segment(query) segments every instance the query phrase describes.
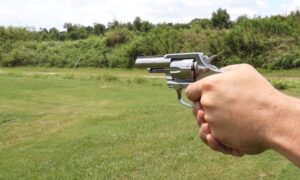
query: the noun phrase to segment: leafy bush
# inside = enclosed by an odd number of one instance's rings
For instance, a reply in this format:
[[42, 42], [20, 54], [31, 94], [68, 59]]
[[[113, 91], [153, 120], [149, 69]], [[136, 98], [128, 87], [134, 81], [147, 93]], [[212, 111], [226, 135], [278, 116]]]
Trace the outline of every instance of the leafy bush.
[[99, 24], [93, 26], [85, 26], [68, 23], [65, 24], [66, 31], [60, 31], [54, 28], [35, 31], [29, 29], [16, 27], [0, 27], [0, 64], [3, 66], [30, 66], [81, 67], [111, 67], [129, 68], [134, 67], [134, 63], [137, 56], [146, 55], [163, 55], [168, 53], [191, 52], [203, 52], [208, 55], [217, 54], [221, 60], [219, 65], [225, 65], [237, 63], [249, 63], [257, 67], [276, 69], [284, 69], [300, 67], [300, 51], [299, 47], [300, 31], [300, 20], [299, 12], [292, 13], [288, 16], [277, 16], [262, 18], [258, 17], [253, 19], [243, 16], [238, 18], [237, 22], [231, 22], [226, 10], [218, 9], [213, 15], [212, 19], [193, 19], [190, 23], [182, 24], [164, 23], [154, 25], [147, 21], [143, 21], [137, 17], [134, 22], [125, 24], [117, 21], [110, 22], [107, 28], [103, 25]]
[[109, 47], [113, 47], [119, 44], [122, 44], [130, 40], [130, 34], [129, 30], [128, 30], [124, 28], [119, 28], [117, 29], [116, 29], [112, 31], [107, 33], [106, 36], [106, 45]]
[[296, 68], [300, 67], [300, 52], [298, 51], [294, 51], [290, 53], [285, 53], [281, 55], [281, 56], [277, 58], [270, 64], [269, 68], [274, 69], [285, 69]]
[[292, 81], [282, 80], [275, 80], [271, 81], [272, 85], [277, 89], [280, 90], [284, 90], [292, 88], [296, 88], [297, 86], [297, 84]]
[[30, 64], [31, 59], [32, 61], [32, 55], [27, 52], [23, 50], [19, 50], [15, 49], [10, 52], [10, 53], [3, 56], [2, 58], [1, 65], [4, 66], [10, 67], [19, 66]]
[[263, 49], [264, 48], [262, 44], [259, 39], [261, 39], [255, 35], [255, 33], [250, 31], [250, 32], [245, 29], [238, 27], [228, 32], [226, 32], [224, 38], [224, 42], [225, 46], [229, 48], [230, 55], [231, 54], [235, 54], [243, 56], [250, 54], [255, 55], [259, 54]]

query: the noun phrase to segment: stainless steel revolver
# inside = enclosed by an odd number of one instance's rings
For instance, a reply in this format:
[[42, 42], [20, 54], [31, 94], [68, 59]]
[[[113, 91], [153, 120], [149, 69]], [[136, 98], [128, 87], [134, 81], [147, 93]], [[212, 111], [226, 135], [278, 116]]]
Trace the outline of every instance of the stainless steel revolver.
[[188, 102], [182, 98], [182, 90], [192, 83], [202, 78], [210, 75], [215, 73], [219, 73], [222, 71], [210, 63], [218, 56], [214, 55], [209, 57], [200, 52], [193, 52], [191, 53], [185, 53], [167, 54], [163, 56], [145, 56], [137, 57], [135, 63], [136, 67], [141, 68], [147, 68], [149, 73], [165, 73], [168, 87], [175, 89], [177, 93], [177, 97], [180, 103], [188, 107], [192, 108], [193, 104]]

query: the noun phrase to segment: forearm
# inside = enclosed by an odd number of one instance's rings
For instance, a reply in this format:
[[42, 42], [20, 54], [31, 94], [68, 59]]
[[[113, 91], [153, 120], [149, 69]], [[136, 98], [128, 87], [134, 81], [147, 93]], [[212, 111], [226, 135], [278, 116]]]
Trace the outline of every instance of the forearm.
[[279, 102], [281, 101], [281, 107], [279, 112], [275, 112], [279, 117], [276, 123], [272, 125], [272, 133], [270, 138], [269, 136], [270, 142], [270, 147], [280, 153], [291, 161], [300, 168], [300, 100], [289, 96], [283, 95], [283, 97]]

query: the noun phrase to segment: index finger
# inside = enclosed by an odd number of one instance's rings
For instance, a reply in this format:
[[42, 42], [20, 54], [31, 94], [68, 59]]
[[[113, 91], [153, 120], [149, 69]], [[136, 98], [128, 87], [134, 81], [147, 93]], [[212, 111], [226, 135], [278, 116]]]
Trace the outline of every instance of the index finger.
[[197, 81], [189, 85], [186, 89], [186, 95], [188, 98], [190, 100], [194, 102], [195, 102], [199, 101], [201, 97], [202, 91], [204, 84], [204, 79]]
[[[222, 72], [224, 73], [219, 73], [211, 75], [208, 76], [193, 83], [189, 85], [186, 89], [186, 95], [190, 101], [196, 102], [200, 100], [202, 95], [204, 91], [209, 91], [213, 89], [220, 81], [226, 72]], [[229, 69], [228, 71], [230, 71]]]

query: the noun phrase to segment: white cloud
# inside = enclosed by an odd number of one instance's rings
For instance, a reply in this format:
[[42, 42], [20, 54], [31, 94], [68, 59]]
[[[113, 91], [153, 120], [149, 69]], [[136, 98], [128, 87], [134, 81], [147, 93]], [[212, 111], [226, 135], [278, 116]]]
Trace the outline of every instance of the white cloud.
[[99, 22], [104, 24], [115, 19], [124, 22], [132, 21], [136, 16], [140, 16], [144, 19], [155, 23], [162, 22], [187, 22], [196, 17], [209, 17], [212, 10], [210, 10], [213, 5], [211, 2], [207, 1], [200, 2], [196, 0], [134, 0], [85, 0], [54, 0], [50, 1], [42, 0], [30, 0], [26, 1], [22, 0], [8, 1], [2, 0], [0, 3], [0, 21], [5, 25], [23, 25], [21, 26], [31, 25], [39, 27], [46, 27], [57, 26], [62, 27], [64, 22], [71, 22], [86, 25], [90, 25], [95, 22]]
[[86, 25], [91, 25], [95, 22], [106, 24], [114, 19], [125, 22], [132, 21], [136, 16], [140, 16], [143, 20], [148, 20], [155, 23], [162, 22], [188, 22], [195, 18], [210, 18], [212, 12], [219, 8], [226, 8], [233, 19], [245, 14], [251, 17], [255, 15], [271, 15], [267, 13], [276, 13], [273, 9], [267, 8], [274, 4], [273, 2], [281, 1], [287, 3], [281, 7], [288, 10], [292, 9], [296, 6], [300, 7], [300, 0], [272, 0], [258, 0], [254, 1], [248, 0], [224, 0], [220, 1], [214, 0], [0, 0], [0, 25], [17, 25], [26, 26], [45, 27], [49, 28], [54, 26], [61, 29], [64, 23], [67, 22], [76, 23]]
[[260, 7], [266, 7], [267, 5], [267, 4], [266, 0], [256, 0], [256, 4]]
[[282, 13], [286, 14], [291, 11], [300, 10], [300, 0], [293, 0], [293, 1], [289, 3], [285, 3], [281, 5], [282, 11]]
[[228, 8], [228, 12], [231, 16], [231, 19], [234, 20], [238, 18], [239, 16], [243, 15], [247, 15], [247, 17], [251, 17], [250, 18], [255, 16], [258, 13], [254, 10], [252, 10], [248, 8], [244, 7], [238, 7], [236, 8]]

